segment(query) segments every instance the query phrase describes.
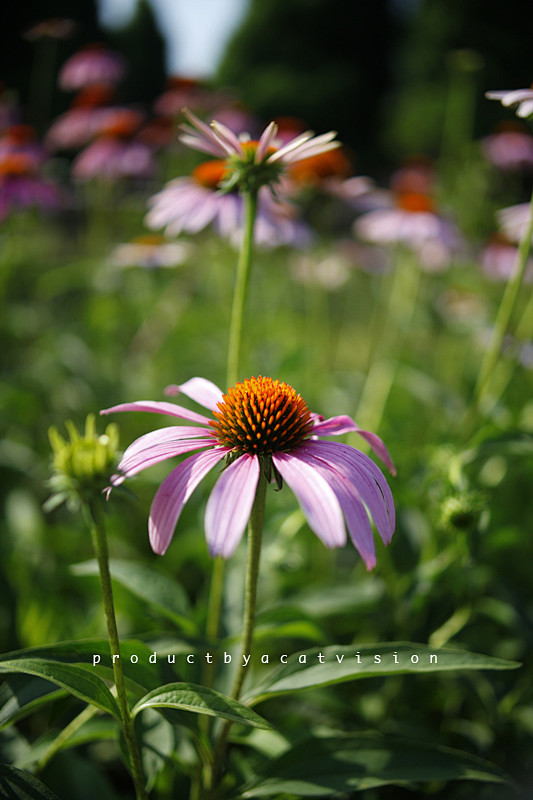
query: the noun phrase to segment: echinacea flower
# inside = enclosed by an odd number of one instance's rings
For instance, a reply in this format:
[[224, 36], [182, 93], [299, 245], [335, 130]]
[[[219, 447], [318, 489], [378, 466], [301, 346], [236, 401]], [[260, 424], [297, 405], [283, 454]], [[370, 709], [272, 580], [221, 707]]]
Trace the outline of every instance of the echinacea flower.
[[58, 78], [59, 86], [64, 91], [76, 91], [95, 84], [118, 84], [122, 79], [125, 73], [125, 61], [121, 55], [110, 50], [101, 44], [95, 43], [85, 47], [70, 57], [62, 66]]
[[531, 214], [531, 207], [530, 203], [522, 203], [501, 209], [497, 213], [497, 217], [499, 226], [507, 238], [514, 243], [519, 244], [526, 232]]
[[[495, 281], [508, 281], [515, 272], [518, 250], [513, 243], [505, 234], [499, 233], [492, 236], [483, 249], [480, 258], [482, 268], [487, 277]], [[528, 258], [524, 278], [525, 282], [531, 283], [533, 277], [533, 259]]]
[[322, 437], [357, 431], [394, 474], [395, 470], [385, 445], [377, 435], [360, 429], [349, 416], [339, 416], [326, 419], [310, 411], [302, 397], [287, 383], [260, 376], [236, 384], [224, 394], [216, 385], [202, 378], [193, 378], [180, 386], [168, 387], [166, 394], [184, 394], [212, 412], [213, 419], [169, 402], [140, 401], [122, 404], [103, 410], [102, 414], [123, 411], [145, 411], [163, 414], [193, 422], [196, 426], [168, 427], [141, 436], [127, 448], [110, 483], [117, 487], [127, 478], [163, 460], [197, 450], [202, 451], [184, 459], [164, 480], [154, 497], [149, 518], [149, 537], [152, 548], [158, 554], [166, 553], [182, 510], [196, 487], [212, 468], [224, 461], [226, 466], [212, 490], [205, 510], [205, 532], [211, 555], [231, 556], [241, 539], [250, 515], [261, 470], [269, 483], [274, 476], [279, 486], [284, 480], [297, 497], [310, 527], [328, 548], [343, 546], [346, 541], [346, 525], [351, 539], [369, 570], [376, 564], [375, 548], [367, 510], [372, 516], [382, 540], [387, 544], [393, 535], [395, 522], [393, 498], [383, 474], [369, 457], [351, 446], [336, 442], [323, 441]]
[[504, 107], [516, 107], [516, 114], [522, 118], [527, 118], [533, 114], [533, 88], [510, 90], [496, 91], [490, 91], [485, 93], [485, 98], [499, 100]]
[[[228, 170], [227, 162], [223, 160], [210, 160], [195, 167], [190, 176], [173, 179], [149, 201], [150, 209], [145, 219], [146, 226], [154, 230], [164, 228], [167, 235], [176, 236], [183, 232], [194, 234], [212, 224], [218, 233], [238, 245], [242, 229], [243, 199], [237, 192], [219, 192]], [[291, 203], [273, 198], [271, 192], [265, 187], [260, 187], [258, 194], [258, 205], [253, 237], [259, 245], [270, 247], [283, 245], [304, 246], [310, 242], [310, 232], [303, 222], [298, 219], [296, 209]]]
[[529, 170], [533, 169], [533, 136], [517, 122], [511, 122], [500, 125], [497, 131], [481, 140], [483, 153], [488, 161], [502, 171]]
[[137, 237], [130, 242], [117, 245], [113, 250], [110, 256], [110, 260], [113, 265], [122, 268], [126, 267], [139, 266], [149, 269], [168, 268], [177, 266], [183, 263], [190, 253], [190, 247], [182, 243], [166, 241], [162, 236], [155, 234]]
[[362, 215], [356, 221], [353, 227], [356, 234], [366, 241], [381, 245], [402, 244], [415, 252], [424, 268], [429, 271], [439, 271], [446, 268], [460, 243], [460, 238], [454, 223], [437, 213], [434, 200], [431, 196], [414, 192], [391, 195], [386, 208], [377, 208]]
[[210, 125], [205, 124], [188, 109], [182, 111], [191, 125], [181, 125], [180, 140], [189, 147], [226, 160], [228, 164], [228, 172], [223, 188], [230, 190], [236, 187], [246, 191], [255, 191], [264, 185], [274, 185], [288, 166], [302, 160], [336, 148], [341, 144], [335, 140], [336, 132], [332, 131], [316, 137], [312, 131], [307, 131], [280, 146], [276, 138], [278, 127], [273, 121], [265, 128], [258, 141], [251, 140], [248, 134], [244, 133], [238, 136], [228, 127], [215, 119]]
[[148, 145], [138, 140], [136, 135], [142, 122], [142, 115], [135, 111], [125, 108], [110, 108], [103, 110], [99, 125], [97, 138], [77, 156], [72, 166], [72, 173], [75, 178], [82, 180], [96, 178], [112, 179], [124, 177], [131, 178], [146, 178], [151, 176], [155, 169], [153, 151]]

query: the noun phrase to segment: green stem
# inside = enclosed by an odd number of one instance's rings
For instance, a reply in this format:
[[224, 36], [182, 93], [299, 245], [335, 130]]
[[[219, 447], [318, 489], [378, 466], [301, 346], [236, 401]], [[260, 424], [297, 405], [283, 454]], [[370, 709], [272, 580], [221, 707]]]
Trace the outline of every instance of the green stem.
[[94, 706], [88, 705], [62, 730], [49, 746], [37, 763], [35, 769], [39, 774], [60, 749], [61, 750], [65, 742], [85, 724], [89, 720], [97, 713], [98, 709]]
[[[148, 795], [145, 788], [140, 756], [135, 736], [133, 721], [130, 713], [120, 655], [120, 648], [114, 606], [111, 579], [109, 568], [109, 558], [107, 540], [102, 510], [97, 503], [90, 503], [89, 508], [91, 522], [91, 533], [99, 568], [105, 614], [106, 618], [114, 678], [117, 695], [117, 699], [121, 714], [123, 731], [129, 755], [131, 771], [136, 793], [137, 800], [148, 800]], [[117, 654], [119, 658], [112, 658]]]
[[230, 326], [227, 365], [227, 386], [232, 386], [238, 381], [242, 343], [242, 332], [244, 313], [248, 291], [253, 252], [253, 236], [257, 207], [257, 192], [245, 192], [243, 196], [243, 238], [238, 263]]
[[475, 395], [477, 408], [482, 410], [493, 372], [500, 356], [503, 340], [508, 328], [509, 323], [515, 304], [517, 296], [525, 274], [533, 233], [533, 194], [531, 195], [529, 219], [518, 249], [513, 274], [508, 282], [499, 307], [490, 344], [482, 363], [475, 389]]
[[[265, 504], [265, 499], [267, 480], [261, 471], [249, 523], [248, 536], [248, 552], [245, 591], [242, 653], [246, 655], [251, 654], [255, 621], [258, 577]], [[211, 790], [213, 790], [220, 778], [227, 748], [227, 741], [232, 722], [228, 720], [223, 725], [214, 751]], [[238, 700], [251, 659], [249, 659], [247, 665], [240, 668], [236, 674], [230, 697]]]
[[[227, 363], [226, 387], [232, 386], [238, 381], [242, 344], [242, 329], [252, 263], [253, 251], [253, 237], [255, 221], [257, 210], [257, 192], [245, 192], [243, 196], [243, 228], [241, 248], [239, 255], [230, 324]], [[224, 559], [218, 557], [214, 564], [208, 603], [206, 629], [207, 639], [214, 640], [218, 637], [224, 585], [225, 563]], [[205, 674], [206, 685], [211, 686], [214, 675], [214, 668], [207, 666]]]

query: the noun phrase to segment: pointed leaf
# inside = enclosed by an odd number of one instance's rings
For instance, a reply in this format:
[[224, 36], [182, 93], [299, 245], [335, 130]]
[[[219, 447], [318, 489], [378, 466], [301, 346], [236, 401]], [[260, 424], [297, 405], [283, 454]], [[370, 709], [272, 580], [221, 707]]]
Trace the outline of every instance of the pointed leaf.
[[[408, 673], [418, 673], [442, 671], [490, 669], [495, 670], [514, 669], [520, 666], [517, 662], [510, 661], [448, 648], [433, 648], [420, 644], [399, 642], [357, 646], [331, 646], [309, 650], [291, 655], [286, 663], [275, 669], [257, 686], [251, 689], [244, 701], [256, 703], [269, 696], [282, 694], [302, 689], [338, 683], [361, 678]], [[323, 663], [318, 659], [321, 654]]]
[[238, 796], [248, 798], [287, 794], [308, 797], [330, 797], [385, 785], [402, 785], [424, 781], [470, 780], [503, 783], [511, 780], [493, 764], [470, 754], [450, 748], [369, 733], [326, 738], [309, 738], [300, 742], [275, 760], [267, 762], [256, 778], [240, 789]]
[[151, 692], [139, 701], [132, 711], [133, 717], [145, 708], [172, 708], [219, 717], [255, 727], [266, 729], [273, 728], [267, 721], [241, 703], [204, 686], [184, 682], [169, 684]]
[[65, 696], [66, 692], [55, 685], [44, 679], [17, 674], [10, 677], [3, 682], [0, 688], [0, 729], [5, 727], [27, 716], [43, 705]]
[[90, 703], [120, 719], [120, 711], [114, 698], [104, 681], [86, 668], [73, 664], [65, 664], [60, 662], [37, 658], [18, 658], [0, 661], [0, 673], [15, 673], [19, 672], [45, 678], [83, 700]]
[[12, 800], [59, 800], [59, 798], [39, 780], [28, 773], [11, 766], [0, 764], [0, 797]]

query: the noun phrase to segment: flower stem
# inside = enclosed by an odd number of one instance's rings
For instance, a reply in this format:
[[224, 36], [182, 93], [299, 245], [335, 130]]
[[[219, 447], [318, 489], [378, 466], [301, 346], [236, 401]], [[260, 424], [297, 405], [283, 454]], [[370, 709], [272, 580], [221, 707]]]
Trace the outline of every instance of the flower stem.
[[[114, 606], [110, 572], [107, 539], [102, 511], [97, 503], [91, 502], [89, 506], [92, 539], [98, 563], [110, 646], [111, 656], [120, 655], [120, 648]], [[135, 736], [133, 721], [128, 703], [121, 661], [120, 657], [112, 660], [113, 673], [117, 694], [117, 699], [121, 714], [123, 732], [129, 755], [131, 772], [135, 788], [137, 800], [148, 800], [148, 795], [145, 788], [140, 756]]]
[[520, 287], [522, 283], [526, 269], [533, 233], [533, 194], [531, 195], [529, 219], [518, 249], [513, 273], [505, 289], [498, 311], [490, 344], [482, 363], [475, 388], [476, 407], [482, 411], [494, 369], [500, 356], [503, 340], [506, 333]]
[[[245, 591], [242, 654], [250, 655], [252, 647], [256, 610], [257, 587], [264, 515], [267, 480], [261, 471], [249, 523], [248, 536], [248, 552]], [[220, 778], [227, 749], [227, 742], [230, 729], [233, 723], [228, 720], [223, 725], [214, 751], [211, 790], [213, 790]], [[249, 659], [246, 665], [240, 668], [236, 674], [230, 697], [236, 700], [239, 698], [243, 684], [251, 659]]]
[[254, 225], [257, 211], [257, 192], [250, 191], [243, 193], [243, 226], [241, 250], [239, 255], [230, 326], [227, 365], [227, 386], [232, 386], [237, 382], [239, 370], [242, 344], [242, 331], [244, 312], [247, 296], [252, 262]]
[[[230, 324], [227, 363], [226, 387], [232, 386], [238, 381], [242, 344], [242, 329], [252, 263], [254, 226], [257, 210], [257, 192], [244, 192], [243, 197], [243, 226], [241, 247], [239, 255]], [[225, 563], [224, 559], [216, 558], [214, 564], [208, 603], [206, 630], [207, 637], [212, 640], [217, 638], [219, 629], [224, 585]], [[205, 673], [205, 682], [209, 687], [213, 680], [213, 669], [208, 667]]]

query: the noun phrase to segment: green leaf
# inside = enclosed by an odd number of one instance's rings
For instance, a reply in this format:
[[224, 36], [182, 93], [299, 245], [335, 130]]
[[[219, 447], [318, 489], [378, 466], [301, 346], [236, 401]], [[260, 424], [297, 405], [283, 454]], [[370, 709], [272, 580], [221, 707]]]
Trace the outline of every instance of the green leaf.
[[31, 775], [14, 767], [0, 764], [0, 797], [12, 800], [60, 800], [57, 796], [40, 781]]
[[[155, 609], [189, 634], [197, 634], [197, 629], [190, 617], [190, 609], [187, 597], [183, 589], [179, 583], [167, 575], [149, 566], [126, 560], [111, 559], [109, 563], [112, 579], [119, 583], [137, 597], [148, 603]], [[94, 560], [73, 565], [71, 569], [74, 574], [80, 576], [90, 576], [99, 574], [98, 563]]]
[[145, 708], [171, 708], [219, 717], [258, 728], [271, 729], [272, 727], [267, 721], [241, 703], [204, 686], [184, 682], [169, 684], [151, 692], [139, 701], [132, 711], [133, 717]]
[[390, 784], [401, 785], [424, 781], [470, 780], [501, 783], [509, 783], [510, 779], [493, 764], [459, 750], [370, 733], [323, 738], [311, 737], [300, 742], [274, 761], [270, 760], [253, 780], [239, 790], [239, 797], [265, 797], [282, 794], [312, 797], [334, 796]]
[[[62, 642], [8, 653], [0, 656], [0, 666], [5, 660], [14, 659], [36, 658], [72, 664], [80, 664], [86, 667], [89, 671], [106, 679], [113, 680], [112, 661], [108, 639], [83, 640]], [[158, 658], [155, 665], [148, 660], [154, 651], [144, 642], [137, 640], [122, 640], [120, 644], [122, 666], [129, 689], [141, 696], [150, 690], [177, 677], [177, 673], [165, 659]], [[94, 655], [100, 656], [100, 662], [93, 666]], [[133, 663], [131, 657], [137, 655], [138, 661]]]
[[[433, 648], [421, 644], [398, 642], [358, 646], [332, 646], [316, 648], [291, 655], [286, 663], [275, 669], [257, 686], [250, 690], [244, 701], [256, 703], [268, 697], [308, 688], [328, 685], [362, 678], [409, 673], [418, 674], [441, 671], [489, 669], [493, 670], [514, 669], [520, 666], [517, 662], [509, 661], [478, 654], [444, 648]], [[323, 663], [320, 663], [319, 654], [323, 655]], [[380, 662], [376, 663], [376, 656], [380, 656]], [[305, 657], [305, 664], [300, 661]]]
[[104, 681], [86, 668], [73, 664], [67, 664], [56, 661], [37, 658], [15, 658], [10, 660], [4, 659], [0, 662], [0, 673], [23, 673], [47, 679], [81, 699], [88, 702], [120, 719], [120, 711], [114, 698]]
[[43, 705], [65, 696], [66, 692], [48, 681], [43, 679], [18, 674], [10, 677], [3, 682], [0, 688], [0, 729], [24, 718]]

